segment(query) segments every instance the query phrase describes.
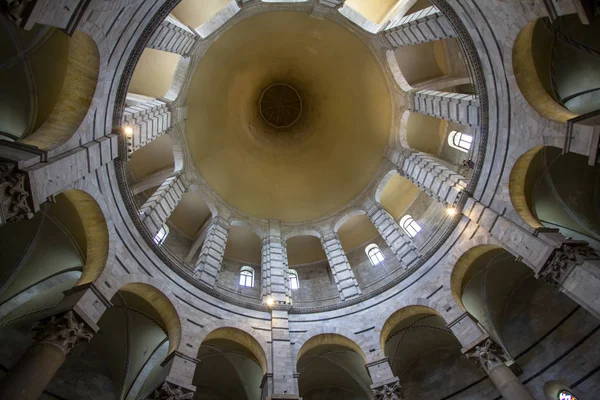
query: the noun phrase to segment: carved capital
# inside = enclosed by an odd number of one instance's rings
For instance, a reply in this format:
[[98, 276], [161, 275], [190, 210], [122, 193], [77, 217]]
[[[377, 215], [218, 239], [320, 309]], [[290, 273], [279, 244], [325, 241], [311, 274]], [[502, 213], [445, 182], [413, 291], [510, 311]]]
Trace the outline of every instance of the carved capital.
[[35, 0], [4, 0], [5, 5], [6, 9], [6, 13], [11, 20], [17, 25], [22, 26], [24, 25], [24, 21], [28, 18], [34, 5], [35, 5]]
[[575, 245], [563, 244], [560, 249], [557, 249], [552, 255], [546, 264], [539, 273], [537, 276], [553, 286], [560, 286], [568, 274], [575, 266], [583, 264], [586, 259], [598, 258], [598, 256], [593, 249], [586, 244], [584, 245]]
[[474, 361], [479, 368], [483, 370], [486, 374], [490, 372], [490, 370], [497, 366], [505, 363], [508, 359], [503, 349], [491, 339], [487, 338], [485, 341], [478, 345], [473, 349], [465, 353], [466, 357]]
[[159, 388], [154, 391], [154, 392], [150, 397], [151, 400], [191, 400], [194, 396], [194, 392], [183, 389], [180, 387], [168, 382], [164, 382]]
[[386, 384], [377, 388], [372, 388], [373, 395], [376, 400], [398, 400], [405, 399], [401, 386], [400, 382], [396, 382], [393, 384], [388, 385]]
[[33, 217], [33, 210], [29, 202], [30, 193], [26, 190], [26, 174], [18, 171], [15, 163], [7, 161], [0, 161], [0, 225], [7, 222], [15, 222], [27, 218]]
[[37, 342], [51, 344], [58, 347], [66, 354], [67, 354], [80, 343], [83, 341], [89, 342], [94, 335], [95, 331], [85, 323], [72, 311], [68, 311], [62, 314], [55, 315], [47, 319], [38, 322], [33, 326], [34, 338]]

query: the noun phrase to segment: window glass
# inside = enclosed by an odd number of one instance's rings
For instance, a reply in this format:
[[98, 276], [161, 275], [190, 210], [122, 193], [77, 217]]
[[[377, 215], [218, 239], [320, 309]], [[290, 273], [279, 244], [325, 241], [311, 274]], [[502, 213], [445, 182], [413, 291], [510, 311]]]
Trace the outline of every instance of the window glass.
[[297, 272], [294, 270], [289, 270], [289, 278], [290, 288], [293, 290], [299, 289], [299, 280]]
[[472, 136], [456, 131], [451, 131], [448, 137], [448, 143], [450, 146], [463, 152], [469, 152], [473, 140]]
[[372, 265], [376, 265], [383, 261], [384, 261], [384, 257], [379, 247], [375, 244], [369, 244], [365, 249], [365, 251]]
[[239, 284], [240, 286], [249, 287], [253, 287], [254, 285], [254, 269], [248, 266], [243, 266], [240, 272], [240, 277]]
[[405, 215], [400, 221], [400, 225], [405, 232], [411, 237], [415, 237], [420, 231], [421, 230], [421, 226], [409, 215]]
[[163, 226], [154, 237], [154, 241], [157, 245], [161, 245], [165, 240], [168, 235], [169, 231], [167, 226]]

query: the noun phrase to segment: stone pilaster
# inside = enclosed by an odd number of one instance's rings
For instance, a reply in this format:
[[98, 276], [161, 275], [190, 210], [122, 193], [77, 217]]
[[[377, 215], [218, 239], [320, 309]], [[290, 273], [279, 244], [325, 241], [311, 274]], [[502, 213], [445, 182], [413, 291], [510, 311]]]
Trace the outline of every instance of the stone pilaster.
[[147, 47], [159, 50], [178, 54], [184, 57], [188, 57], [201, 39], [197, 33], [179, 21], [173, 15], [169, 15], [161, 24], [153, 34], [148, 43]]
[[431, 6], [417, 12], [392, 21], [388, 25], [382, 33], [393, 49], [404, 46], [411, 45], [455, 37], [456, 34], [445, 16], [435, 7]]
[[288, 295], [289, 291], [289, 280], [287, 268], [287, 260], [284, 260], [284, 244], [282, 241], [280, 227], [280, 221], [276, 220], [269, 220], [269, 230], [267, 237], [263, 238], [262, 243], [261, 272], [262, 281], [261, 286], [261, 295], [263, 303], [267, 303], [270, 298], [275, 304], [290, 304], [290, 299]]
[[327, 7], [338, 9], [344, 6], [344, 4], [346, 0], [318, 0], [318, 4]]
[[443, 92], [427, 90], [413, 92], [413, 111], [423, 114], [465, 125], [477, 127], [480, 123], [480, 107], [478, 99], [475, 95]]
[[405, 232], [400, 227], [391, 215], [379, 204], [377, 204], [369, 210], [367, 214], [378, 231], [381, 236], [400, 262], [403, 267], [407, 268], [414, 264], [421, 256], [419, 251]]
[[394, 374], [390, 366], [388, 358], [383, 358], [369, 363], [365, 365], [373, 383], [370, 387], [373, 393], [373, 397], [377, 400], [399, 400], [405, 398], [398, 378]]
[[222, 218], [217, 216], [211, 222], [211, 224], [207, 231], [196, 265], [194, 273], [194, 277], [203, 283], [212, 287], [216, 286], [224, 255], [229, 231], [229, 223]]
[[132, 94], [128, 94], [127, 101], [127, 106], [124, 111], [123, 118], [123, 123], [128, 145], [128, 155], [129, 155], [166, 133], [172, 125], [172, 114], [167, 103], [162, 101]]
[[163, 183], [155, 192], [144, 204], [140, 210], [140, 217], [150, 233], [154, 237], [166, 222], [187, 190], [182, 177], [178, 176], [174, 176], [165, 180]]
[[294, 374], [296, 361], [291, 348], [289, 331], [288, 310], [289, 306], [276, 306], [271, 312], [271, 336], [272, 342], [271, 347], [273, 364], [272, 368], [273, 372], [271, 379], [271, 391], [269, 398], [274, 399], [282, 398], [289, 399], [298, 399], [299, 392], [297, 382], [294, 378]]
[[461, 192], [466, 189], [468, 182], [466, 178], [454, 171], [432, 156], [428, 154], [416, 152], [405, 151], [398, 164], [399, 173], [411, 181], [436, 200], [450, 206], [455, 206]]
[[362, 294], [360, 288], [343, 249], [341, 243], [337, 234], [331, 233], [322, 238], [322, 245], [325, 252], [341, 299], [343, 301], [357, 297]]

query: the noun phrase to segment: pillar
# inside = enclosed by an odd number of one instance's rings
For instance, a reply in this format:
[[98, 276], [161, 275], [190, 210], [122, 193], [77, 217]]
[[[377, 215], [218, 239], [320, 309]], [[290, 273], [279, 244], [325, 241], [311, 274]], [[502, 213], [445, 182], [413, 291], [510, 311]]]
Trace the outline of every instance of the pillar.
[[290, 304], [289, 291], [289, 281], [287, 267], [287, 260], [284, 260], [284, 253], [279, 220], [269, 220], [269, 230], [267, 235], [262, 241], [261, 272], [261, 296], [263, 303], [268, 303], [269, 300], [276, 304]]
[[491, 339], [488, 338], [483, 341], [472, 348], [467, 350], [462, 349], [466, 357], [474, 362], [479, 368], [485, 372], [501, 394], [503, 398], [507, 399], [524, 400], [535, 400], [532, 396], [506, 364], [505, 362], [507, 358], [503, 349]]
[[403, 267], [407, 268], [414, 264], [421, 256], [419, 251], [405, 232], [400, 227], [391, 215], [379, 204], [377, 204], [369, 210], [367, 214], [378, 231], [381, 236], [400, 262]]
[[423, 114], [465, 125], [477, 127], [480, 123], [480, 108], [479, 101], [475, 95], [444, 92], [429, 90], [413, 91], [413, 111]]
[[398, 165], [399, 173], [406, 178], [410, 180], [434, 199], [447, 205], [451, 206], [455, 205], [461, 192], [469, 185], [467, 179], [441, 162], [431, 155], [423, 153], [404, 150]]
[[5, 399], [36, 400], [41, 396], [47, 385], [64, 362], [69, 352], [83, 341], [90, 341], [96, 330], [85, 323], [73, 310], [56, 315], [35, 324], [33, 328], [35, 333], [34, 338], [35, 342], [26, 352], [0, 382], [0, 398]]
[[169, 15], [161, 24], [153, 34], [148, 43], [147, 47], [178, 54], [184, 57], [189, 57], [195, 48], [197, 43], [201, 40], [199, 35], [194, 31], [179, 21], [173, 15]]
[[384, 37], [385, 37], [393, 49], [404, 46], [411, 45], [455, 37], [456, 34], [445, 16], [436, 7], [432, 6], [390, 22], [383, 32]]
[[223, 260], [228, 237], [229, 223], [220, 216], [213, 218], [207, 231], [196, 265], [194, 272], [194, 277], [208, 286], [215, 287], [216, 285]]
[[372, 391], [375, 400], [396, 400], [405, 399], [399, 379], [394, 375], [389, 364], [388, 358], [382, 358], [382, 359], [371, 362], [365, 365], [373, 383], [370, 387]]
[[161, 186], [156, 191], [144, 204], [140, 210], [141, 218], [152, 237], [155, 236], [166, 222], [187, 190], [187, 188], [181, 176], [174, 176], [165, 180]]
[[343, 7], [346, 0], [318, 0], [318, 4], [328, 7], [338, 9], [342, 7]]
[[294, 374], [296, 361], [292, 351], [289, 332], [288, 312], [290, 305], [284, 306], [275, 306], [271, 311], [271, 347], [272, 367], [273, 373], [266, 377], [265, 397], [272, 400], [279, 399], [299, 399], [299, 395], [298, 382]]
[[341, 300], [343, 301], [355, 298], [361, 295], [361, 291], [353, 271], [352, 270], [337, 234], [331, 233], [322, 238], [322, 245], [327, 257]]
[[128, 144], [128, 154], [129, 156], [134, 152], [149, 143], [166, 133], [172, 125], [172, 114], [166, 102], [134, 94], [127, 94], [127, 105], [123, 114], [123, 123]]

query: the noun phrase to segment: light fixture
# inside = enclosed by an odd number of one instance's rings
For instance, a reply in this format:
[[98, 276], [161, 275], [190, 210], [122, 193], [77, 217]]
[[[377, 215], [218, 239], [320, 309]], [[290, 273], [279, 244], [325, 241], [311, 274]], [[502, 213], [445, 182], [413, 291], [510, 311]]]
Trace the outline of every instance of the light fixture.
[[266, 302], [267, 306], [271, 307], [272, 306], [276, 303], [275, 302], [273, 298], [269, 296], [269, 297], [266, 298]]
[[133, 127], [132, 127], [128, 125], [123, 127], [123, 131], [127, 137], [131, 137], [132, 136], [134, 132]]
[[447, 209], [447, 213], [449, 216], [453, 216], [456, 215], [457, 211], [454, 207], [448, 207]]

